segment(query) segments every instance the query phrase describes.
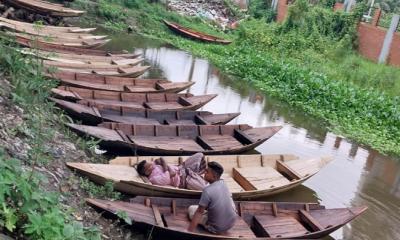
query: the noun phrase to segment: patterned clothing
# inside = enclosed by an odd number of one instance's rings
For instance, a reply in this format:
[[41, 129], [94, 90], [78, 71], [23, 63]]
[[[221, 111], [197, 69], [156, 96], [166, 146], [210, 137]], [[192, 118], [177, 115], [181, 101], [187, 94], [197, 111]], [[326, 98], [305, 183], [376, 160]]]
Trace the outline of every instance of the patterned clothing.
[[153, 167], [154, 167], [149, 177], [148, 178], [151, 183], [155, 185], [159, 185], [163, 186], [168, 185], [176, 187], [179, 187], [180, 183], [179, 167], [177, 166], [170, 166], [171, 170], [176, 173], [174, 177], [171, 178], [170, 175], [169, 170], [164, 172], [162, 166], [153, 163]]

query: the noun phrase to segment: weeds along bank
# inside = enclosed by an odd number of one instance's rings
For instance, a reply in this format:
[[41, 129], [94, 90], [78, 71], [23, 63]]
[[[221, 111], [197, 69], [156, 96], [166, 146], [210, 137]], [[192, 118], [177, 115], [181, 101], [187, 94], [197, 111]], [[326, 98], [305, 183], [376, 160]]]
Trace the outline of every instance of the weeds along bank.
[[[0, 231], [18, 239], [68, 239], [73, 240], [100, 239], [100, 231], [96, 228], [85, 226], [80, 222], [76, 221], [72, 214], [77, 212], [73, 203], [79, 204], [80, 199], [73, 195], [66, 194], [61, 196], [59, 188], [66, 187], [65, 181], [74, 181], [77, 179], [61, 179], [66, 176], [63, 156], [70, 153], [67, 148], [55, 148], [61, 152], [54, 152], [54, 147], [61, 147], [63, 143], [67, 144], [65, 139], [54, 142], [62, 129], [63, 115], [54, 114], [54, 106], [46, 101], [50, 88], [55, 86], [55, 82], [42, 78], [38, 73], [40, 68], [35, 59], [30, 59], [13, 50], [0, 41], [0, 109], [2, 117], [0, 121], [0, 140], [1, 144], [0, 159]], [[62, 169], [56, 172], [51, 169]], [[78, 152], [75, 148], [74, 152]]]
[[[78, 0], [73, 4], [90, 12], [87, 21], [100, 23], [112, 31], [126, 31], [129, 25], [137, 32], [148, 36], [161, 39], [183, 49], [210, 60], [225, 72], [239, 77], [267, 93], [302, 109], [306, 112], [324, 119], [333, 131], [370, 146], [382, 152], [400, 154], [400, 111], [399, 106], [400, 80], [400, 70], [392, 67], [374, 64], [359, 57], [353, 49], [356, 45], [356, 25], [360, 15], [364, 9], [360, 6], [351, 14], [336, 12], [322, 6], [310, 7], [306, 1], [300, 0], [290, 8], [287, 21], [282, 25], [266, 22], [265, 18], [256, 19], [250, 18], [242, 22], [239, 29], [226, 33], [219, 32], [203, 19], [189, 19], [167, 11], [163, 5], [146, 1], [130, 0], [96, 1]], [[160, 21], [164, 18], [198, 30], [221, 36], [234, 41], [230, 46], [223, 46], [200, 43], [182, 38], [171, 33]], [[270, 17], [271, 13], [266, 11], [264, 17]], [[258, 10], [257, 16], [264, 16]], [[329, 5], [331, 1], [326, 1], [325, 5]]]

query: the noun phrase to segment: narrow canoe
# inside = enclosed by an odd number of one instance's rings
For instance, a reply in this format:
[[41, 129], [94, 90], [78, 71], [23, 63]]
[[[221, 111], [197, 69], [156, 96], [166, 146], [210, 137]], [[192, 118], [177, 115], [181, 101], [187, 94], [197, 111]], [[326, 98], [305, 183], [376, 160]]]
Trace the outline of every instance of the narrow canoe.
[[88, 63], [80, 62], [82, 63], [77, 63], [77, 61], [73, 61], [65, 59], [59, 59], [59, 61], [57, 61], [43, 60], [43, 64], [48, 67], [64, 68], [77, 69], [98, 69], [108, 71], [115, 71], [119, 69], [117, 68], [128, 68], [139, 64], [143, 62], [145, 60], [142, 58], [135, 58], [133, 59], [129, 59], [113, 60], [109, 63], [103, 62], [92, 62]]
[[140, 66], [124, 67], [118, 66], [118, 67], [110, 69], [102, 69], [86, 68], [88, 69], [71, 68], [57, 67], [55, 70], [54, 67], [47, 67], [45, 70], [45, 74], [52, 73], [56, 73], [59, 71], [65, 72], [69, 72], [73, 74], [94, 74], [102, 76], [128, 77], [137, 77], [145, 73], [150, 67], [151, 66]]
[[56, 39], [62, 36], [62, 38], [69, 39], [104, 39], [108, 36], [104, 35], [97, 35], [81, 33], [58, 32], [57, 31], [49, 30], [46, 29], [46, 26], [35, 27], [33, 28], [29, 26], [22, 26], [0, 21], [0, 28], [4, 28], [10, 30], [35, 36], [39, 36], [44, 37]]
[[[53, 26], [45, 25], [46, 31], [58, 32], [63, 33], [87, 33], [92, 32], [96, 30], [96, 28], [89, 28], [71, 27]], [[28, 27], [32, 29], [36, 29], [36, 25], [31, 23], [23, 22], [10, 19], [2, 17], [0, 17], [0, 22], [3, 22], [8, 23], [13, 25], [17, 25], [21, 27]]]
[[[317, 173], [333, 159], [329, 157], [325, 157], [308, 159], [300, 159], [296, 156], [292, 155], [277, 155], [218, 155], [205, 157], [207, 162], [215, 161], [220, 163], [224, 168], [224, 173], [222, 177], [231, 192], [234, 199], [241, 200], [257, 199], [269, 196], [289, 190], [299, 185]], [[201, 192], [199, 191], [163, 186], [152, 185], [146, 178], [138, 175], [134, 166], [141, 161], [144, 160], [151, 162], [158, 158], [157, 156], [134, 156], [130, 157], [118, 157], [112, 160], [107, 164], [71, 163], [66, 163], [69, 167], [88, 177], [95, 182], [99, 184], [103, 184], [107, 181], [113, 181], [115, 189], [124, 193], [135, 195], [193, 198], [200, 198]], [[175, 156], [163, 156], [167, 163], [173, 165], [178, 165], [187, 159], [187, 156], [183, 157]]]
[[137, 196], [129, 202], [94, 199], [85, 199], [88, 204], [103, 212], [111, 213], [117, 216], [121, 216], [121, 212], [126, 214], [127, 218], [133, 221], [135, 226], [147, 231], [151, 228], [152, 236], [156, 238], [167, 239], [239, 239], [243, 240], [252, 239], [272, 240], [273, 239], [319, 239], [331, 233], [340, 228], [360, 215], [367, 210], [366, 206], [343, 208], [327, 209], [323, 206], [317, 203], [281, 202], [259, 202], [235, 201], [236, 208], [238, 211], [238, 217], [234, 225], [227, 233], [219, 235], [211, 234], [199, 226], [195, 232], [187, 232], [190, 223], [187, 210], [189, 206], [198, 204], [198, 200], [192, 199], [158, 198]]
[[24, 36], [15, 36], [15, 41], [20, 45], [26, 47], [48, 51], [60, 53], [75, 54], [87, 55], [106, 56], [115, 56], [126, 57], [126, 55], [129, 59], [132, 55], [132, 53], [122, 52], [114, 52], [94, 49], [82, 48], [57, 44], [50, 42], [41, 41], [38, 39], [34, 40], [28, 37]]
[[72, 124], [68, 124], [69, 127], [80, 135], [90, 136], [100, 140], [100, 145], [103, 149], [114, 152], [123, 153], [135, 153], [147, 155], [151, 154], [158, 155], [188, 155], [200, 152], [207, 154], [235, 154], [245, 152], [253, 149], [261, 144], [270, 138], [282, 128], [281, 126], [269, 127], [262, 127], [254, 128], [246, 124], [234, 125], [133, 125], [129, 124], [115, 123], [116, 124], [104, 125], [100, 127]]
[[61, 53], [53, 51], [45, 51], [36, 49], [26, 48], [25, 48], [21, 50], [28, 54], [29, 54], [41, 57], [41, 58], [55, 61], [59, 59], [63, 60], [61, 59], [73, 60], [85, 63], [100, 62], [112, 63], [114, 61], [119, 60], [132, 59], [140, 57], [142, 54], [139, 53], [125, 54], [121, 56], [118, 55], [114, 56], [101, 56], [85, 54], [85, 55], [81, 54]]
[[182, 91], [188, 88], [194, 84], [194, 82], [167, 82], [169, 81], [163, 82], [162, 80], [158, 81], [153, 81], [146, 79], [137, 79], [138, 85], [120, 85], [104, 84], [92, 83], [85, 81], [68, 80], [64, 79], [58, 79], [63, 85], [76, 87], [97, 90], [114, 91], [121, 92], [144, 93], [160, 93], [164, 92], [169, 93], [177, 93]]
[[76, 10], [64, 7], [62, 4], [51, 3], [46, 1], [38, 0], [6, 0], [8, 3], [19, 8], [22, 8], [36, 13], [58, 17], [76, 17], [82, 15], [86, 11]]
[[56, 79], [60, 81], [63, 85], [76, 87], [96, 90], [115, 91], [125, 92], [146, 93], [156, 93], [158, 92], [177, 93], [186, 89], [193, 85], [196, 82], [173, 82], [163, 79], [140, 79], [130, 78], [108, 77], [86, 74], [72, 74], [57, 73], [53, 74], [47, 74], [48, 76]]
[[48, 98], [57, 104], [57, 106], [66, 111], [72, 117], [83, 122], [84, 124], [95, 125], [105, 122], [115, 122], [133, 124], [161, 124], [172, 125], [185, 124], [208, 125], [226, 124], [227, 123], [239, 115], [239, 113], [213, 114], [211, 112], [201, 111], [182, 111], [166, 110], [162, 111], [147, 109], [125, 109], [122, 112], [114, 109], [105, 109], [93, 107], [90, 107], [79, 104], [53, 98]]
[[163, 20], [164, 22], [168, 27], [168, 28], [177, 33], [186, 37], [206, 42], [216, 43], [225, 44], [230, 44], [232, 41], [227, 40], [214, 36], [203, 33], [196, 31], [190, 29], [182, 26], [176, 23], [168, 22], [170, 21]]
[[54, 45], [73, 47], [80, 48], [95, 48], [100, 47], [104, 45], [111, 40], [109, 39], [102, 39], [98, 40], [94, 39], [66, 39], [61, 37], [59, 38], [52, 38], [48, 39], [47, 37], [37, 36], [33, 36], [22, 33], [8, 32], [6, 34], [12, 37], [19, 37], [27, 39], [31, 39], [33, 45], [36, 41], [38, 41]]
[[195, 96], [191, 94], [161, 93], [135, 93], [97, 90], [92, 90], [88, 89], [64, 86], [60, 86], [51, 90], [54, 95], [59, 99], [76, 101], [81, 104], [93, 107], [113, 108], [118, 110], [122, 107], [137, 109], [169, 110], [196, 110], [208, 103], [218, 95], [214, 94]]

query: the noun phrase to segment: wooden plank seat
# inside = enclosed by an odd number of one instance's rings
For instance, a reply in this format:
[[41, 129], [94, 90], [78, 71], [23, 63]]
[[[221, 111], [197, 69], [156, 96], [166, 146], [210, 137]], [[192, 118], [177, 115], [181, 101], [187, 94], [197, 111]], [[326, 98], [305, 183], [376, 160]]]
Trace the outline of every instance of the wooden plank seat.
[[[243, 147], [243, 144], [233, 137], [228, 135], [207, 135], [199, 137], [198, 136], [198, 141], [200, 141], [202, 146], [205, 147], [205, 145], [208, 149], [213, 150], [223, 150], [233, 148], [238, 148]], [[229, 148], [226, 147], [229, 146]]]
[[244, 189], [249, 191], [252, 190], [260, 190], [278, 187], [286, 185], [290, 183], [288, 179], [273, 168], [268, 166], [263, 167], [254, 167], [234, 168], [232, 173], [234, 178]]
[[221, 178], [222, 178], [230, 191], [231, 192], [241, 192], [245, 191], [232, 177], [227, 174], [223, 174]]
[[152, 148], [159, 148], [169, 150], [183, 149], [191, 151], [204, 151], [204, 149], [192, 139], [187, 139], [178, 137], [156, 136], [129, 136], [130, 140], [134, 143], [140, 146]]
[[[174, 229], [182, 231], [186, 231], [190, 223], [187, 213], [184, 213], [180, 212], [175, 215], [171, 214], [163, 214], [163, 217], [168, 228]], [[255, 235], [246, 222], [241, 218], [237, 218], [235, 224], [224, 236], [234, 237], [247, 238], [253, 238], [257, 237]], [[198, 226], [196, 231], [203, 234], [212, 234], [200, 226]]]
[[193, 120], [166, 120], [165, 123], [169, 125], [190, 125], [195, 124]]
[[133, 92], [154, 92], [155, 90], [155, 88], [153, 87], [148, 87], [142, 86], [144, 87], [132, 86], [126, 85], [124, 86], [128, 91]]
[[176, 102], [145, 102], [144, 104], [147, 108], [156, 110], [160, 110], [177, 109], [182, 108], [182, 105]]
[[98, 107], [99, 106], [107, 106], [126, 107], [138, 109], [144, 109], [143, 105], [140, 103], [131, 102], [127, 102], [111, 100], [80, 100], [79, 103], [82, 104]]
[[310, 232], [298, 221], [298, 220], [291, 216], [283, 216], [261, 215], [254, 215], [253, 219], [254, 221], [254, 230], [260, 235], [264, 237], [281, 238], [296, 236], [301, 236], [306, 234]]

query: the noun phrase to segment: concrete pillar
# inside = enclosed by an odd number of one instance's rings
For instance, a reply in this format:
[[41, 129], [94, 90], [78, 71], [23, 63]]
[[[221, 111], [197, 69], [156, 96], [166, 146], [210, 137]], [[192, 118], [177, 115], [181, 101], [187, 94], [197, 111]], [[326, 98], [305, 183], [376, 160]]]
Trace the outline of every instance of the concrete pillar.
[[386, 34], [381, 51], [379, 56], [378, 63], [385, 63], [389, 55], [390, 50], [394, 35], [395, 31], [396, 32], [400, 19], [400, 15], [396, 14], [394, 14], [389, 28]]

